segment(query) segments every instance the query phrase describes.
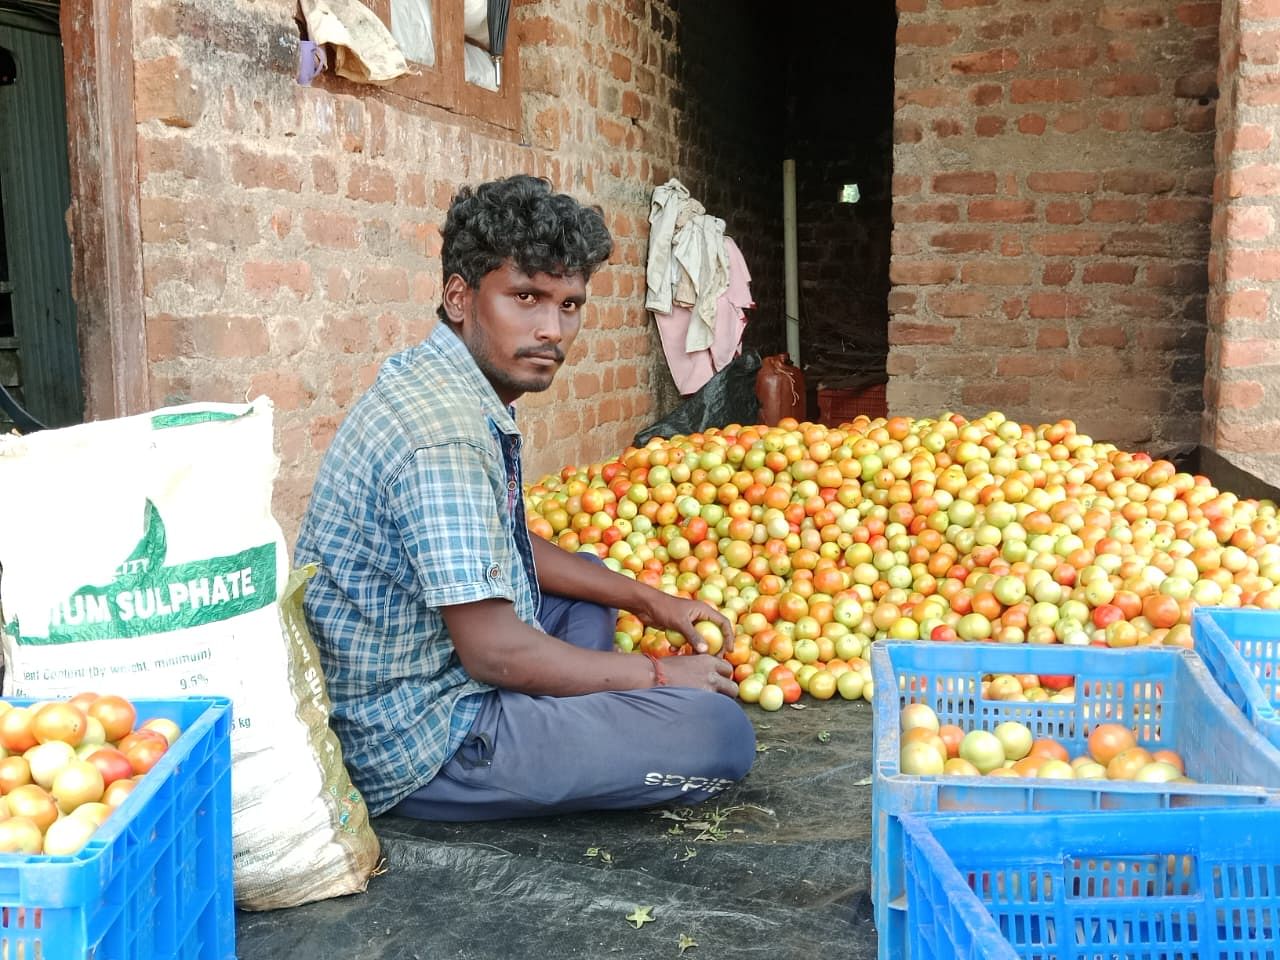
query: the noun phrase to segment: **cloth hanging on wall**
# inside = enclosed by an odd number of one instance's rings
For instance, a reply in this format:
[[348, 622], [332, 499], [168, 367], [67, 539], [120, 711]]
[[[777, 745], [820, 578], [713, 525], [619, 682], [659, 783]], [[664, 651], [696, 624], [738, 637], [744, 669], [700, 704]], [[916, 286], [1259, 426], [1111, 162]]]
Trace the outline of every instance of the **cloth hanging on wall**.
[[744, 258], [735, 242], [726, 236], [723, 241], [728, 265], [726, 290], [716, 299], [711, 343], [704, 348], [689, 351], [687, 344], [691, 327], [701, 324], [695, 320], [693, 306], [674, 303], [670, 311], [653, 313], [673, 380], [680, 393], [686, 396], [695, 392], [708, 382], [714, 374], [728, 366], [738, 354], [746, 322], [745, 310], [754, 305], [750, 289], [750, 274]]
[[338, 75], [357, 82], [384, 85], [408, 73], [408, 67], [400, 47], [392, 35], [374, 13], [359, 0], [299, 0], [310, 40], [318, 44], [331, 44], [334, 48], [334, 70]]

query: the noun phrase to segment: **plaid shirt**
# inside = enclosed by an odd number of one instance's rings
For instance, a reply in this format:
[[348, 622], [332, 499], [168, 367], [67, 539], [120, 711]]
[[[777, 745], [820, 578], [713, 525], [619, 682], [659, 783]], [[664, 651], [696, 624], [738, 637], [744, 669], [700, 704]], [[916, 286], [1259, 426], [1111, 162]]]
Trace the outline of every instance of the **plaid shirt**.
[[298, 562], [319, 564], [305, 594], [305, 611], [319, 651], [333, 705], [332, 726], [342, 742], [349, 771], [373, 814], [383, 812], [429, 781], [456, 750], [479, 712], [482, 693], [492, 688], [470, 678], [459, 661], [440, 608], [494, 598], [510, 599], [520, 620], [536, 626], [540, 598], [521, 494], [520, 435], [513, 419], [456, 335], [441, 322], [426, 341], [386, 360], [372, 388], [352, 408], [323, 459], [297, 545]]

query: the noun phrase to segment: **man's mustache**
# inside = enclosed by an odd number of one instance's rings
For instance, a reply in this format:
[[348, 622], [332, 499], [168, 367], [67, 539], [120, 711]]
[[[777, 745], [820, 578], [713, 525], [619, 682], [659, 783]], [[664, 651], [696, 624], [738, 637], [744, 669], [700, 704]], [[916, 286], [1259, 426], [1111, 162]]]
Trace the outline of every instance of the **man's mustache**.
[[521, 359], [526, 357], [548, 359], [558, 362], [563, 362], [565, 358], [564, 352], [557, 347], [553, 347], [549, 349], [545, 348], [521, 348], [517, 350], [516, 357]]

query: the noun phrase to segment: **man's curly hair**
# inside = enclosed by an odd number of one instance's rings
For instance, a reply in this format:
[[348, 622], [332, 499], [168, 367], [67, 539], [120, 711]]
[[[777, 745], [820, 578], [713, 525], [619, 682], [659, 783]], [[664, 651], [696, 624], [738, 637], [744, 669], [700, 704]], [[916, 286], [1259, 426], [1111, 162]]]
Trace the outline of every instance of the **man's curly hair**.
[[[612, 240], [599, 207], [586, 206], [567, 195], [554, 193], [548, 180], [523, 174], [480, 184], [477, 188], [462, 187], [452, 201], [443, 230], [443, 273], [445, 281], [456, 272], [473, 289], [478, 289], [483, 277], [509, 259], [528, 276], [539, 272], [559, 276], [581, 275], [587, 280], [612, 252]], [[441, 319], [447, 319], [442, 305], [437, 309]]]

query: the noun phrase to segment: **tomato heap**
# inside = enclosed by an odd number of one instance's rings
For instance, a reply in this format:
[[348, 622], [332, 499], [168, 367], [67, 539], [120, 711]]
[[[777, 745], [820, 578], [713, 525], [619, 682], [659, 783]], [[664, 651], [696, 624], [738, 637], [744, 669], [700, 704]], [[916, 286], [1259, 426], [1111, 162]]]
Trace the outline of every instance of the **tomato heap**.
[[1165, 749], [1150, 751], [1138, 745], [1136, 734], [1124, 725], [1112, 722], [1097, 724], [1089, 733], [1085, 752], [1073, 758], [1061, 743], [1051, 738], [1036, 739], [1030, 729], [1019, 721], [1000, 722], [992, 731], [977, 729], [966, 731], [956, 724], [941, 724], [935, 712], [927, 704], [910, 703], [901, 710], [900, 772], [911, 775], [1034, 777], [1041, 779], [1128, 780], [1138, 782], [1195, 782], [1185, 775], [1183, 761], [1178, 753]]
[[175, 722], [162, 718], [149, 719], [135, 728], [137, 714], [133, 703], [121, 697], [86, 692], [64, 701], [18, 706], [0, 700], [0, 853], [67, 855], [77, 852], [163, 756], [182, 731]]
[[[616, 570], [673, 594], [699, 598], [719, 607], [736, 627], [724, 644], [743, 698], [774, 708], [777, 687], [789, 703], [802, 695], [871, 699], [867, 646], [877, 638], [1117, 646], [1159, 644], [1191, 647], [1190, 614], [1196, 604], [1280, 608], [1280, 522], [1274, 502], [1241, 499], [1163, 461], [1095, 441], [1068, 420], [1031, 427], [994, 412], [973, 420], [951, 413], [932, 419], [860, 417], [837, 428], [785, 419], [777, 426], [732, 426], [627, 449], [618, 459], [545, 477], [525, 490], [529, 527], [568, 551], [591, 551]], [[690, 652], [681, 635], [648, 629], [625, 610], [618, 617], [616, 646], [660, 656]]]

